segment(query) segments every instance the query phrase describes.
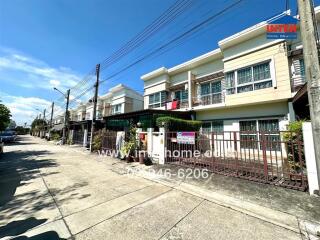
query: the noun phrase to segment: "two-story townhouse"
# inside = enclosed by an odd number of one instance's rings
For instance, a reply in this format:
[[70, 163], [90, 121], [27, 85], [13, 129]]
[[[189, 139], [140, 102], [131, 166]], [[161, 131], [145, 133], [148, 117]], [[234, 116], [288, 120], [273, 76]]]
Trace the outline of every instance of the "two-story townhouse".
[[[277, 39], [267, 39], [266, 32], [266, 26], [273, 18], [255, 25], [218, 42], [219, 48], [181, 64], [168, 69], [163, 67], [142, 76], [144, 83], [144, 108], [169, 109], [177, 111], [196, 111], [196, 120], [203, 120], [202, 130], [218, 132], [223, 131], [244, 131], [285, 130], [289, 121], [295, 120], [295, 114], [292, 102], [292, 98], [305, 82], [303, 67], [303, 59], [301, 53], [297, 56], [292, 54], [293, 46], [301, 46], [300, 38], [292, 41]], [[248, 135], [241, 138], [255, 139], [260, 136], [252, 136]], [[316, 8], [316, 16], [319, 17], [319, 12]], [[280, 136], [270, 136], [270, 138], [277, 138]], [[287, 13], [274, 17], [279, 18]]]
[[[110, 91], [106, 94], [98, 97], [98, 100], [96, 110], [96, 117], [98, 120], [104, 117], [111, 115], [130, 112], [144, 109], [143, 108], [143, 96], [137, 92], [130, 88], [122, 84], [119, 84], [109, 90]], [[93, 102], [91, 98], [87, 103], [84, 104], [82, 103], [74, 109], [70, 110], [71, 114], [71, 120], [74, 121], [92, 120], [93, 114]]]
[[86, 105], [82, 103], [80, 103], [76, 108], [72, 109], [70, 109], [70, 121], [81, 121], [85, 120], [86, 114]]
[[[110, 89], [107, 95], [109, 96], [107, 101], [106, 99], [105, 103], [106, 103], [105, 107], [107, 110], [109, 105], [110, 107], [111, 115], [125, 113], [141, 110], [143, 109], [143, 96], [134, 90], [125, 85], [121, 84], [119, 84], [114, 87]], [[108, 115], [103, 115], [106, 116]]]
[[[96, 129], [103, 128], [104, 126], [102, 119], [107, 116], [141, 110], [143, 109], [143, 96], [137, 92], [130, 88], [122, 84], [119, 84], [112, 88], [104, 95], [98, 97], [96, 112], [96, 116], [97, 122]], [[93, 102], [91, 98], [87, 103], [81, 104], [75, 109], [71, 111], [72, 113], [70, 128], [71, 135], [73, 136], [73, 142], [80, 144], [87, 145], [88, 139], [90, 135], [92, 119], [93, 117]]]

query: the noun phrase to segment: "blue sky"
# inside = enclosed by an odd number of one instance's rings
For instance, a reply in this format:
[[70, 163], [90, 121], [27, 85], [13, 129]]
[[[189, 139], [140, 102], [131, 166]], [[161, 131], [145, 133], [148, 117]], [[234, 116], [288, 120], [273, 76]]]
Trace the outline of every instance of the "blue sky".
[[[99, 62], [106, 58], [143, 29], [173, 4], [176, 0], [43, 0], [0, 0], [0, 99], [11, 108], [14, 119], [19, 123], [30, 122], [37, 112], [35, 108], [45, 109], [53, 101], [60, 97], [58, 93], [51, 90], [55, 86], [64, 91], [82, 79]], [[104, 93], [111, 87], [119, 83], [123, 83], [141, 92], [143, 88], [143, 83], [140, 79], [141, 75], [162, 66], [170, 67], [185, 61], [216, 48], [218, 41], [243, 29], [266, 19], [285, 10], [285, 0], [243, 0], [243, 2], [230, 11], [215, 20], [213, 24], [209, 25], [200, 32], [160, 55], [144, 61], [133, 68], [110, 80], [103, 83], [100, 88], [100, 94]], [[134, 60], [167, 41], [186, 29], [234, 2], [236, 0], [195, 0], [193, 5], [168, 26], [157, 33], [140, 47], [115, 64], [105, 69], [101, 74], [101, 79], [105, 79]], [[296, 0], [290, 0], [290, 8], [296, 14]], [[57, 105], [58, 110], [64, 106], [61, 100]], [[72, 97], [77, 96], [77, 92], [71, 92]], [[315, 5], [319, 5], [320, 0], [316, 0]], [[89, 97], [92, 92], [85, 95]]]

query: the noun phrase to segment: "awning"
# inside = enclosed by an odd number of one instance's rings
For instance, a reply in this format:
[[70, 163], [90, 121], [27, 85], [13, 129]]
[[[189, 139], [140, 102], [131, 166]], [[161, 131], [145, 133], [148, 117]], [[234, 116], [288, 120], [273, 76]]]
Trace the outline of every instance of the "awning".
[[61, 131], [63, 129], [64, 125], [65, 124], [56, 124], [58, 125], [54, 125], [50, 130], [51, 131]]

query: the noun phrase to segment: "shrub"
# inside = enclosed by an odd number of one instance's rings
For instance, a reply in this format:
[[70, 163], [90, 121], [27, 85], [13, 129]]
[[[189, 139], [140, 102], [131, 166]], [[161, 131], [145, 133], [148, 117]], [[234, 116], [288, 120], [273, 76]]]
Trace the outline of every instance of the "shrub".
[[128, 134], [127, 138], [120, 151], [121, 151], [122, 155], [128, 156], [129, 155], [133, 155], [134, 150], [137, 150], [139, 145], [136, 137], [137, 131], [138, 130], [134, 127], [131, 127], [128, 133]]
[[[286, 148], [288, 156], [288, 161], [289, 169], [293, 172], [301, 172], [305, 166], [301, 166], [299, 159], [299, 150], [301, 154], [301, 158], [304, 159], [304, 149], [302, 144], [303, 142], [302, 125], [304, 121], [296, 121], [294, 122], [290, 122], [288, 126], [288, 132], [283, 133], [283, 139], [286, 143]], [[301, 146], [299, 147], [298, 141], [299, 142], [301, 142]]]
[[61, 138], [61, 136], [57, 133], [55, 132], [51, 134], [51, 139], [55, 141], [59, 141]]
[[156, 125], [159, 127], [163, 127], [163, 123], [164, 123], [164, 127], [170, 131], [199, 131], [200, 127], [201, 127], [202, 123], [201, 121], [190, 120], [186, 120], [172, 117], [167, 116], [165, 117], [158, 117], [156, 120]]
[[101, 130], [100, 130], [96, 132], [95, 133], [93, 138], [92, 147], [93, 151], [96, 151], [101, 150], [102, 146], [102, 140], [103, 136], [105, 133], [105, 129]]
[[67, 144], [69, 145], [73, 145], [73, 140], [70, 138], [67, 139]]

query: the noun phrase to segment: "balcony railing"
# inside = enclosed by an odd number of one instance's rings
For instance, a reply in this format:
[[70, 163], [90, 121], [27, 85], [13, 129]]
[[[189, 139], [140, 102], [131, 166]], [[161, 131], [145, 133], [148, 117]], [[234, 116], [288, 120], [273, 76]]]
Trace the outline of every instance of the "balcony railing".
[[222, 93], [214, 93], [212, 94], [202, 95], [193, 98], [193, 105], [196, 106], [203, 106], [222, 103], [224, 102], [224, 94]]
[[303, 87], [306, 82], [306, 79], [304, 75], [298, 74], [299, 75], [295, 75], [291, 77], [292, 92], [296, 92], [302, 87]]
[[188, 99], [182, 99], [184, 100], [179, 100], [167, 101], [165, 104], [165, 109], [168, 110], [172, 110], [188, 108], [189, 106]]

